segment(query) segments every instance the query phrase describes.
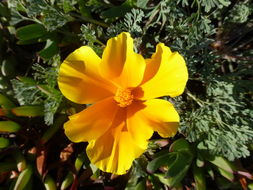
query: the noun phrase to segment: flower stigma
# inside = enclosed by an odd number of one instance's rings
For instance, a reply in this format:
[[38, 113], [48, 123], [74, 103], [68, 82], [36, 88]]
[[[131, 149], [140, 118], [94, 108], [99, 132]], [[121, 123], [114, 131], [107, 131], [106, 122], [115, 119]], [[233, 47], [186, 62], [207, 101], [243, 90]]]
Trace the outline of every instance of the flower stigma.
[[118, 104], [121, 107], [126, 107], [130, 105], [131, 105], [132, 102], [134, 97], [131, 92], [131, 89], [128, 88], [124, 89], [119, 88], [116, 93], [114, 97], [114, 99]]

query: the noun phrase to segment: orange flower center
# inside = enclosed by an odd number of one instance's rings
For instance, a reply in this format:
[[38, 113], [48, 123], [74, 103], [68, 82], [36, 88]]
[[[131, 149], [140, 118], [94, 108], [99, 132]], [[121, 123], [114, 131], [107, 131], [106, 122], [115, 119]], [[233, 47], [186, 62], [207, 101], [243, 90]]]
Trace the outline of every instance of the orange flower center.
[[121, 107], [125, 107], [129, 106], [132, 102], [134, 97], [131, 92], [131, 90], [127, 88], [128, 89], [123, 89], [119, 88], [116, 93], [114, 97], [114, 99], [118, 104]]

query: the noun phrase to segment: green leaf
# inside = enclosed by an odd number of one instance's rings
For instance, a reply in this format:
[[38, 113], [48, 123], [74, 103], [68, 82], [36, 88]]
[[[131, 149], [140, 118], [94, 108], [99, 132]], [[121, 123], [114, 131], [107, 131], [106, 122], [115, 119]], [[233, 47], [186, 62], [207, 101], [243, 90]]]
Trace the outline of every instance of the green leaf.
[[8, 147], [10, 143], [9, 141], [10, 140], [3, 137], [0, 137], [0, 148], [4, 148]]
[[6, 18], [8, 18], [10, 16], [8, 8], [1, 2], [0, 3], [0, 15]]
[[134, 2], [133, 0], [127, 0], [119, 6], [116, 6], [111, 8], [107, 10], [102, 12], [101, 15], [101, 16], [109, 18], [121, 17], [123, 16], [133, 8]]
[[24, 156], [20, 150], [18, 150], [13, 153], [13, 157], [15, 158], [17, 164], [17, 168], [19, 172], [22, 172], [27, 166], [27, 164]]
[[41, 139], [41, 143], [44, 144], [50, 139], [51, 139], [56, 132], [60, 129], [61, 126], [62, 128], [62, 124], [67, 120], [67, 117], [64, 115], [59, 115], [61, 116], [57, 117], [53, 124], [47, 130], [43, 135]]
[[15, 76], [16, 72], [15, 73], [16, 60], [12, 58], [8, 58], [6, 59], [2, 62], [1, 71], [2, 75], [6, 77], [11, 78]]
[[129, 11], [124, 17], [124, 23], [123, 21], [124, 26], [123, 30], [130, 32], [133, 37], [138, 37], [143, 35], [143, 33], [141, 25], [143, 20], [145, 16], [144, 12], [142, 10], [138, 9], [132, 9], [130, 13]]
[[69, 21], [71, 20], [71, 18], [67, 19], [65, 15], [63, 13], [59, 13], [58, 11], [51, 9], [53, 10], [49, 10], [45, 12], [45, 18], [43, 23], [44, 25], [48, 31], [53, 31], [63, 26]]
[[72, 173], [70, 172], [68, 172], [67, 176], [65, 178], [62, 182], [61, 187], [60, 189], [63, 190], [67, 189], [73, 182], [74, 178]]
[[182, 171], [181, 171], [176, 175], [177, 176], [171, 177], [168, 178], [170, 183], [170, 187], [174, 187], [178, 186], [181, 182], [182, 180], [185, 176], [190, 166], [185, 166], [187, 167], [184, 167]]
[[0, 90], [5, 91], [6, 91], [7, 88], [8, 90], [9, 85], [7, 80], [5, 78], [1, 77], [0, 78]]
[[[104, 44], [100, 41], [97, 39], [97, 35], [96, 33], [100, 32], [98, 31], [96, 32], [92, 27], [92, 25], [82, 25], [80, 29], [81, 29], [82, 35], [81, 34], [81, 39], [85, 41], [85, 43], [89, 46], [99, 55], [101, 55], [103, 51], [104, 50], [100, 47], [102, 46], [95, 45], [98, 44], [103, 46]], [[97, 28], [98, 30], [100, 29], [98, 28]]]
[[198, 167], [202, 167], [206, 164], [205, 163], [204, 159], [200, 153], [197, 153], [196, 164]]
[[185, 139], [181, 138], [182, 139], [179, 139], [173, 142], [170, 147], [170, 152], [175, 152], [186, 151], [192, 153], [192, 151], [190, 145]]
[[31, 78], [27, 77], [18, 77], [19, 81], [15, 79], [11, 80], [12, 85], [15, 95], [15, 97], [18, 101], [20, 105], [39, 104], [41, 104], [43, 100], [40, 94], [40, 91], [37, 86], [37, 82]]
[[203, 168], [201, 168], [197, 166], [194, 163], [193, 170], [193, 174], [196, 185], [196, 190], [206, 190], [206, 177], [205, 179]]
[[50, 5], [44, 0], [29, 0], [28, 12], [27, 13], [29, 17], [33, 17], [40, 16], [42, 24], [43, 24], [48, 31], [52, 31], [57, 29], [57, 28], [61, 27], [67, 23], [72, 18], [67, 17], [66, 14], [57, 9]]
[[168, 177], [173, 177], [178, 176], [180, 172], [184, 170], [184, 168], [189, 168], [190, 165], [192, 160], [192, 156], [187, 153], [177, 152], [176, 154], [176, 158], [174, 160], [172, 164], [168, 165], [169, 168], [167, 174]]
[[6, 109], [10, 109], [16, 106], [12, 101], [2, 94], [0, 94], [0, 106]]
[[53, 125], [54, 116], [60, 104], [62, 99], [62, 95], [60, 91], [55, 89], [57, 82], [58, 70], [58, 66], [60, 63], [60, 55], [53, 56], [48, 62], [49, 67], [45, 67], [39, 64], [35, 63], [31, 68], [35, 71], [33, 74], [35, 80], [25, 77], [18, 77], [19, 81], [15, 79], [11, 81], [15, 94], [16, 99], [19, 101], [20, 105], [42, 105], [43, 103], [44, 109], [44, 120], [47, 125]]
[[163, 184], [166, 184], [164, 183], [163, 183], [163, 179], [161, 179], [159, 178], [164, 178], [164, 174], [152, 174], [154, 175], [149, 175], [148, 178], [150, 181], [152, 185], [152, 189], [159, 190], [164, 190]]
[[149, 163], [148, 166], [148, 172], [149, 170], [152, 172], [154, 171], [162, 165], [167, 166], [168, 170], [165, 176], [162, 176], [162, 179], [161, 178], [160, 180], [161, 176], [158, 176], [160, 181], [163, 180], [162, 184], [163, 183], [169, 185], [170, 187], [174, 187], [178, 186], [190, 167], [192, 160], [192, 155], [184, 151], [182, 152], [177, 152], [169, 153], [168, 155], [164, 155], [156, 158]]
[[137, 0], [137, 4], [136, 2], [137, 7], [144, 9], [147, 8], [147, 4], [149, 0]]
[[144, 179], [142, 180], [138, 183], [137, 183], [136, 187], [131, 190], [146, 190], [146, 180]]
[[81, 0], [78, 0], [78, 1], [80, 12], [82, 15], [83, 16], [89, 18], [93, 18], [91, 16], [91, 12], [89, 8], [86, 6], [85, 1]]
[[[248, 149], [247, 144], [252, 141], [253, 137], [251, 113], [247, 106], [242, 103], [245, 99], [239, 98], [246, 96], [242, 89], [241, 91], [236, 93], [236, 83], [229, 80], [225, 81], [221, 80], [216, 80], [211, 82], [207, 87], [208, 102], [204, 103], [205, 105], [201, 106], [198, 110], [188, 114], [186, 117], [188, 121], [183, 125], [188, 126], [182, 131], [186, 136], [189, 141], [201, 144], [202, 148], [207, 150], [214, 155], [221, 155], [232, 161], [236, 158], [249, 156], [250, 153]], [[248, 84], [242, 88], [245, 88], [253, 86]]]
[[24, 26], [17, 29], [17, 31], [16, 35], [19, 40], [23, 41], [27, 41], [36, 39], [40, 37], [42, 37], [42, 36], [47, 34], [47, 32], [44, 26], [40, 24], [29, 24], [31, 25]]
[[[166, 174], [157, 174], [155, 173], [154, 175], [157, 179], [158, 177], [159, 182], [160, 182], [165, 185], [171, 187], [175, 188], [176, 189], [182, 189], [182, 184], [181, 186], [180, 182], [175, 183], [174, 180], [177, 178], [169, 178], [164, 175]], [[155, 187], [154, 189], [156, 189]], [[163, 189], [162, 187], [161, 189]]]
[[59, 107], [62, 100], [62, 96], [60, 92], [57, 90], [55, 90], [57, 92], [53, 93], [53, 95], [48, 97], [44, 103], [44, 110], [45, 114], [44, 116], [44, 120], [47, 125], [49, 125], [53, 124], [54, 119], [54, 115], [56, 112], [58, 108]]
[[233, 181], [234, 179], [234, 174], [225, 170], [221, 168], [218, 168], [218, 170], [222, 176], [229, 180], [229, 181]]
[[21, 126], [17, 123], [12, 121], [0, 121], [0, 132], [10, 132], [8, 133], [14, 132], [18, 132], [16, 131], [20, 130]]
[[175, 154], [171, 154], [167, 153], [168, 154], [162, 155], [154, 159], [150, 162], [149, 162], [147, 166], [147, 170], [151, 173], [155, 172], [159, 167], [167, 165], [167, 163], [173, 162], [173, 159], [174, 161], [176, 155]]
[[[143, 155], [141, 157], [133, 161], [133, 163], [131, 171], [129, 172], [129, 176], [127, 184], [125, 190], [134, 190], [136, 186], [140, 180], [145, 179], [149, 175], [146, 173], [146, 169], [148, 162], [147, 158]], [[88, 163], [87, 160], [86, 163]], [[84, 165], [87, 166], [87, 164]]]
[[215, 179], [215, 175], [213, 169], [210, 165], [206, 165], [205, 169], [206, 169], [207, 172], [213, 181]]
[[39, 53], [40, 56], [46, 60], [48, 60], [58, 53], [58, 49], [57, 44], [56, 42], [49, 39], [48, 39], [44, 48], [45, 49], [42, 49]]
[[14, 108], [11, 110], [13, 114], [17, 115], [15, 116], [31, 117], [44, 116], [44, 108], [41, 106], [32, 105], [30, 106], [22, 106]]
[[230, 5], [232, 3], [228, 0], [219, 0], [219, 1], [222, 5], [226, 7]]
[[16, 43], [19, 45], [26, 45], [38, 43], [40, 41], [37, 39], [33, 39], [29, 40], [20, 40]]
[[250, 183], [248, 186], [249, 190], [253, 190], [253, 183]]
[[47, 190], [57, 190], [57, 187], [55, 182], [53, 178], [48, 174], [47, 175], [45, 178], [44, 185], [46, 189]]
[[233, 163], [228, 161], [224, 158], [216, 156], [214, 157], [207, 157], [206, 159], [213, 164], [218, 167], [219, 168], [217, 168], [221, 175], [228, 179], [228, 180], [233, 181], [234, 179], [234, 171], [236, 171], [236, 167]]
[[22, 82], [28, 84], [32, 85], [36, 85], [38, 83], [33, 79], [29, 77], [19, 76], [18, 75], [17, 79]]
[[11, 16], [10, 25], [14, 26], [15, 25], [25, 20], [25, 17], [19, 13], [16, 7], [14, 8], [9, 9], [11, 10]]
[[165, 174], [159, 174], [155, 173], [154, 176], [158, 178], [160, 182], [168, 186], [171, 186], [170, 181], [170, 179], [166, 177], [165, 178]]
[[74, 1], [67, 0], [63, 0], [63, 7], [62, 5], [65, 14], [66, 13], [67, 13], [71, 11], [75, 11], [76, 9], [75, 10], [75, 5], [73, 3]]
[[231, 162], [230, 162], [224, 158], [223, 157], [215, 156], [213, 157], [207, 157], [206, 159], [213, 164], [224, 170], [228, 172], [233, 173], [233, 171], [236, 171], [236, 169], [235, 165]]
[[75, 168], [77, 172], [79, 171], [84, 163], [88, 161], [88, 158], [86, 154], [85, 153], [82, 153], [78, 154], [78, 155], [75, 161]]
[[27, 166], [27, 168], [20, 173], [17, 180], [15, 185], [14, 190], [24, 190], [25, 187], [29, 182], [32, 175], [32, 168], [31, 166]]

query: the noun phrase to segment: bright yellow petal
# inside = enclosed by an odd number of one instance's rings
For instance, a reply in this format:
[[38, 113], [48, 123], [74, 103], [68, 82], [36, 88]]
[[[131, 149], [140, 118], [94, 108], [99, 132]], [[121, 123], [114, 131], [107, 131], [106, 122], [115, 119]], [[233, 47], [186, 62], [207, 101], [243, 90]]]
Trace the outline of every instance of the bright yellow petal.
[[112, 38], [108, 41], [103, 53], [102, 59], [101, 72], [104, 77], [111, 79], [115, 83], [124, 88], [129, 87], [136, 87], [141, 83], [145, 69], [146, 64], [144, 58], [138, 54], [133, 51], [133, 40], [129, 33], [124, 32], [116, 37]]
[[136, 98], [144, 100], [165, 96], [169, 96], [174, 97], [179, 95], [183, 93], [186, 83], [188, 79], [188, 73], [186, 65], [184, 60], [182, 56], [177, 52], [171, 52], [170, 48], [161, 43], [157, 45], [156, 50], [151, 59], [147, 60], [147, 65], [143, 81], [139, 88], [135, 89]]
[[64, 96], [74, 102], [84, 104], [89, 103], [89, 104], [103, 99], [107, 97], [112, 96], [114, 91], [115, 91], [115, 87], [107, 81], [100, 76], [99, 71], [99, 67], [101, 63], [101, 60], [91, 48], [87, 46], [83, 46], [72, 53], [64, 60], [60, 67], [58, 79], [58, 84], [60, 89]]
[[[146, 109], [146, 105], [145, 105], [141, 102], [134, 102], [128, 107], [127, 108], [127, 128], [133, 139], [136, 144], [144, 149], [147, 147], [147, 143], [149, 138], [152, 136], [153, 132], [153, 130], [150, 124], [147, 120], [146, 115], [143, 115], [143, 110]], [[155, 112], [155, 110], [152, 111]]]
[[119, 108], [115, 102], [112, 98], [108, 98], [106, 99], [101, 101], [87, 108], [80, 112], [69, 117], [69, 121], [64, 124], [64, 128], [66, 136], [72, 141], [75, 142], [87, 141], [98, 138], [106, 132], [110, 127], [117, 111]]
[[95, 164], [97, 167], [103, 171], [120, 175], [125, 174], [130, 168], [134, 159], [138, 158], [145, 150], [146, 148], [144, 149], [135, 144], [130, 133], [126, 129], [126, 121], [125, 123], [126, 114], [125, 109], [121, 108], [121, 109], [116, 116], [111, 128], [106, 133], [96, 140], [90, 141], [87, 147], [86, 151], [91, 163]]
[[179, 120], [179, 116], [177, 112], [171, 103], [167, 101], [159, 99], [151, 99], [153, 100], [144, 101], [146, 102], [137, 101], [129, 107], [129, 112], [133, 112], [132, 116], [129, 116], [128, 121], [132, 121], [130, 122], [134, 125], [133, 126], [129, 125], [128, 128], [130, 132], [134, 139], [139, 139], [141, 140], [137, 142], [141, 142], [144, 138], [147, 138], [150, 134], [150, 130], [153, 130], [158, 132], [160, 136], [161, 136], [165, 138], [174, 136], [177, 132]]

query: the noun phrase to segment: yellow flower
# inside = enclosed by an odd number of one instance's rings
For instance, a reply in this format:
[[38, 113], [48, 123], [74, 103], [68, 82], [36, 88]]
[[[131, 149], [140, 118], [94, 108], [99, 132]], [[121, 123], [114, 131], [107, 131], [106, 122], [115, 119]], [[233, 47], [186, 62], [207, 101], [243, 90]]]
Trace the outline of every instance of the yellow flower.
[[90, 161], [103, 171], [118, 174], [124, 174], [131, 166], [133, 160], [139, 157], [147, 148], [148, 140], [156, 130], [162, 137], [171, 137], [175, 135], [178, 127], [179, 117], [172, 104], [167, 101], [155, 98], [166, 96], [174, 97], [180, 95], [184, 90], [188, 78], [188, 74], [185, 62], [182, 56], [177, 52], [173, 52], [162, 43], [158, 44], [155, 52], [150, 59], [145, 59], [139, 54], [133, 52], [133, 40], [129, 33], [124, 32], [116, 37], [112, 38], [108, 41], [101, 58], [88, 46], [81, 47], [73, 52], [65, 59], [60, 68], [58, 82], [61, 91], [65, 97], [74, 102], [82, 104], [93, 104], [86, 109], [69, 117], [69, 121], [64, 124], [65, 133], [70, 140], [74, 142], [88, 141], [88, 145], [86, 151]]

